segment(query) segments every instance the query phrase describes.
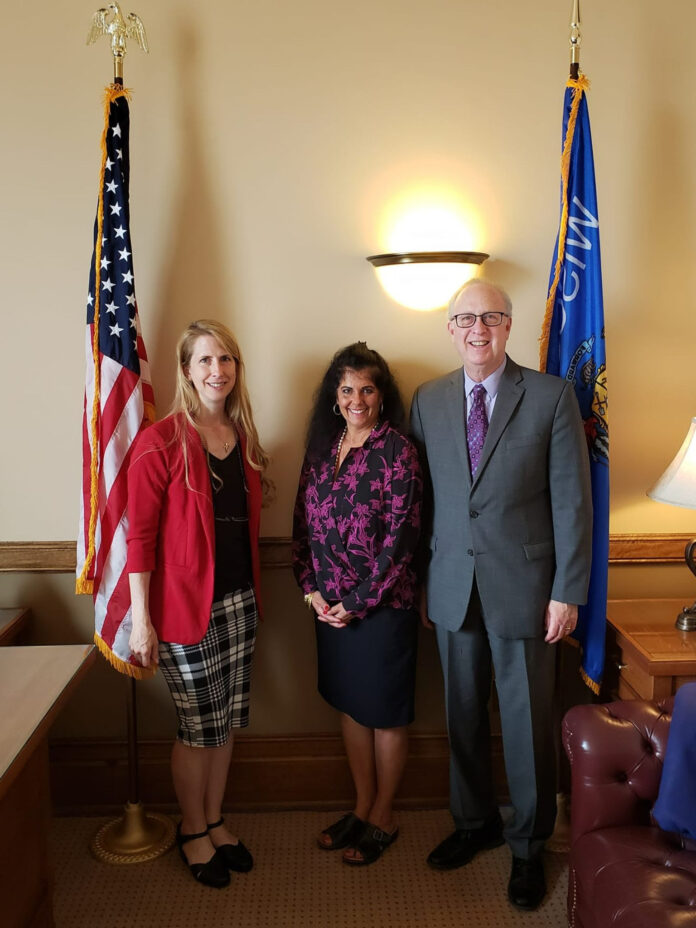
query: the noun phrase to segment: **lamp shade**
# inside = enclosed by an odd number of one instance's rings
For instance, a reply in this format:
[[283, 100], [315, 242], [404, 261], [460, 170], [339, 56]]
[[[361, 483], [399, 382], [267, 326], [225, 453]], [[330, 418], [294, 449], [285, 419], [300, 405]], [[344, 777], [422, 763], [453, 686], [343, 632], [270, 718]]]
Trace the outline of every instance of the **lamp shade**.
[[696, 509], [696, 418], [693, 418], [688, 432], [677, 454], [657, 483], [649, 490], [647, 495], [654, 500], [688, 508]]

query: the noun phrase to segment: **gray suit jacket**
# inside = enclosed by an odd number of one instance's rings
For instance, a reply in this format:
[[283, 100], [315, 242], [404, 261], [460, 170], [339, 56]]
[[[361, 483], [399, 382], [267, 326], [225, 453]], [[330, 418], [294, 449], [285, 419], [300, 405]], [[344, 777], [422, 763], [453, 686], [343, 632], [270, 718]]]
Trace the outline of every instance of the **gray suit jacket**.
[[432, 526], [428, 572], [428, 609], [431, 620], [453, 631], [460, 628], [465, 618], [475, 575], [487, 627], [503, 638], [543, 637], [545, 609], [550, 599], [577, 604], [585, 603], [590, 572], [592, 514], [588, 451], [573, 385], [562, 379], [518, 366], [509, 357], [500, 384], [477, 474], [471, 482], [465, 430], [464, 376], [461, 368], [417, 388], [410, 413], [413, 435], [423, 449], [432, 491]]

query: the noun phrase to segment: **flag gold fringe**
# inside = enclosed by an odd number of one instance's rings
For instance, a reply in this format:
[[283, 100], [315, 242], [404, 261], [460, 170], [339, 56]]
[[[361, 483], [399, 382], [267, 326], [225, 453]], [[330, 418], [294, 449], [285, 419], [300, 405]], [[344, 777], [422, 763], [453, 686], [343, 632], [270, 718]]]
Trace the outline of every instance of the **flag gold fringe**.
[[116, 656], [113, 652], [100, 636], [95, 631], [94, 638], [94, 642], [101, 654], [115, 669], [121, 673], [137, 680], [150, 679], [157, 673], [157, 665], [145, 668], [123, 660]]
[[549, 289], [540, 339], [539, 370], [546, 372], [550, 328], [561, 269], [565, 255], [565, 246], [567, 233], [569, 208], [567, 202], [570, 159], [578, 112], [583, 93], [589, 89], [590, 83], [586, 76], [581, 74], [577, 79], [569, 79], [566, 86], [573, 89], [573, 96], [561, 160], [561, 199], [562, 205], [559, 229], [557, 253], [553, 280]]
[[154, 424], [156, 420], [156, 411], [154, 406], [152, 403], [144, 402], [144, 418], [148, 424]]
[[600, 684], [596, 682], [591, 678], [587, 674], [581, 666], [580, 671], [580, 675], [584, 683], [588, 686], [595, 695], [600, 695]]
[[[599, 683], [595, 683], [591, 676], [590, 678], [582, 667], [582, 666], [577, 669], [583, 683], [590, 688], [595, 695], [599, 697]], [[581, 652], [580, 642], [575, 638], [564, 638], [562, 643]]]
[[101, 166], [100, 170], [95, 248], [95, 296], [92, 351], [94, 370], [94, 392], [90, 423], [91, 451], [90, 472], [91, 476], [90, 493], [90, 514], [85, 561], [75, 586], [76, 594], [93, 593], [93, 581], [88, 575], [95, 559], [95, 540], [98, 505], [98, 484], [99, 468], [98, 425], [100, 402], [99, 328], [102, 236], [103, 232], [104, 184], [107, 155], [106, 139], [108, 130], [111, 104], [121, 97], [130, 98], [130, 90], [124, 88], [119, 84], [111, 84], [105, 88], [104, 99], [104, 127], [101, 138]]
[[[600, 684], [594, 681], [581, 666], [579, 669], [579, 674], [584, 683], [598, 696], [600, 692]], [[563, 643], [576, 649], [581, 650], [580, 642], [577, 639], [570, 637], [563, 639]]]

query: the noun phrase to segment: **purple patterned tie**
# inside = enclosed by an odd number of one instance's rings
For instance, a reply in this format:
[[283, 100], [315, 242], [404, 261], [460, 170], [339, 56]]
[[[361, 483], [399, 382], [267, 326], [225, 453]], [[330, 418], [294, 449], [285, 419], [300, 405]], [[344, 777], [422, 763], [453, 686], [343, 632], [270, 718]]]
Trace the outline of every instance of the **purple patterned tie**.
[[476, 384], [473, 389], [471, 406], [467, 423], [467, 437], [469, 457], [472, 477], [476, 474], [488, 428], [488, 419], [485, 404], [486, 388], [481, 384]]

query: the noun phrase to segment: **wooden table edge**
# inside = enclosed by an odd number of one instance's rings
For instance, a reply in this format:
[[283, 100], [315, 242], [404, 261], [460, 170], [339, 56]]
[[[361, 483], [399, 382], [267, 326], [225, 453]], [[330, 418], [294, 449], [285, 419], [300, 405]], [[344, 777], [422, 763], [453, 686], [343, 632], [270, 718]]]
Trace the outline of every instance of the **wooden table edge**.
[[74, 689], [95, 661], [97, 654], [96, 647], [92, 644], [84, 644], [85, 652], [82, 662], [78, 665], [54, 702], [29, 736], [5, 772], [0, 778], [0, 799], [4, 796], [21, 772], [26, 762], [46, 734], [51, 725]]

